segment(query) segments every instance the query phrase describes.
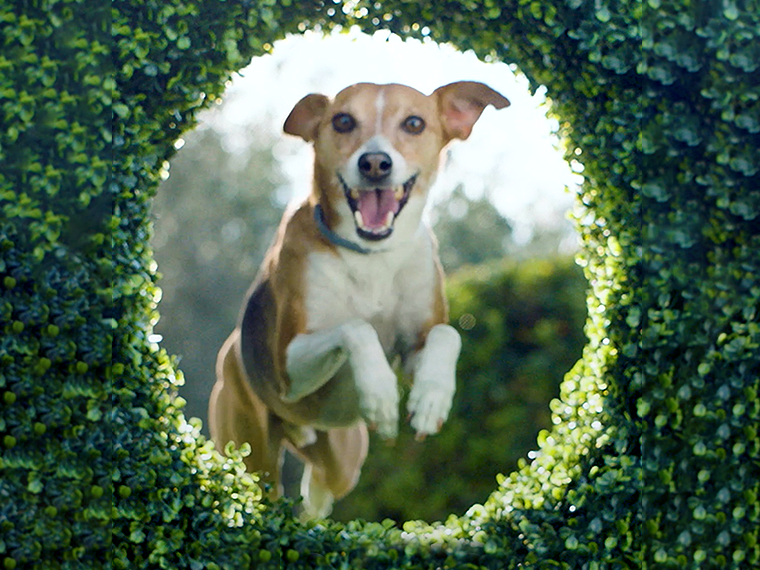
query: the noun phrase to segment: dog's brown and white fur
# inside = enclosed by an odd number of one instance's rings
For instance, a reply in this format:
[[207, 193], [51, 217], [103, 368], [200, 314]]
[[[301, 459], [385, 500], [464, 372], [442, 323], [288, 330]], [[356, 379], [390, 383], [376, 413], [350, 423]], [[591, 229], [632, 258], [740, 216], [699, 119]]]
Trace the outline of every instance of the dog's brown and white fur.
[[367, 424], [385, 438], [395, 438], [399, 421], [399, 395], [395, 367], [413, 379], [407, 407], [411, 425], [420, 439], [439, 430], [448, 415], [455, 389], [455, 367], [460, 348], [459, 334], [447, 322], [447, 308], [435, 238], [421, 220], [428, 192], [436, 176], [442, 149], [453, 139], [466, 139], [486, 106], [507, 107], [508, 100], [482, 83], [458, 82], [439, 88], [430, 97], [403, 85], [356, 84], [343, 90], [332, 100], [322, 95], [308, 95], [297, 104], [285, 122], [284, 131], [315, 145], [314, 183], [310, 197], [284, 216], [276, 238], [245, 301], [241, 320], [219, 352], [216, 383], [210, 399], [209, 420], [212, 437], [217, 445], [249, 443], [253, 452], [245, 459], [248, 470], [261, 472], [278, 492], [283, 443], [288, 445], [306, 464], [301, 489], [308, 516], [327, 516], [334, 498], [342, 497], [355, 486], [368, 448]]

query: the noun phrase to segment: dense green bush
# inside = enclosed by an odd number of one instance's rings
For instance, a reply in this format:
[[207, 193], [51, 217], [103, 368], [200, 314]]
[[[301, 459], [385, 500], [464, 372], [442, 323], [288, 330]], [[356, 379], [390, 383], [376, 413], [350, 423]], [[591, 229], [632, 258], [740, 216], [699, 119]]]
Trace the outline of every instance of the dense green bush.
[[[345, 7], [319, 2], [96, 2], [63, 0], [56, 3], [6, 2], [0, 5], [0, 109], [0, 241], [1, 405], [0, 550], [4, 568], [517, 568], [751, 568], [760, 564], [759, 525], [760, 307], [760, 81], [758, 0], [661, 3], [595, 0], [416, 2], [353, 2]], [[330, 23], [355, 18], [368, 30], [382, 23], [405, 34], [424, 34], [518, 64], [536, 86], [545, 83], [572, 155], [585, 165], [578, 226], [584, 243], [583, 263], [591, 286], [585, 355], [565, 380], [553, 409], [554, 428], [540, 436], [537, 458], [504, 479], [485, 505], [442, 526], [319, 522], [301, 526], [282, 508], [257, 501], [258, 488], [242, 475], [240, 459], [221, 460], [185, 421], [171, 392], [176, 375], [168, 358], [148, 342], [154, 317], [153, 267], [148, 246], [150, 198], [179, 133], [193, 126], [196, 111], [221, 95], [228, 76], [286, 32]]]

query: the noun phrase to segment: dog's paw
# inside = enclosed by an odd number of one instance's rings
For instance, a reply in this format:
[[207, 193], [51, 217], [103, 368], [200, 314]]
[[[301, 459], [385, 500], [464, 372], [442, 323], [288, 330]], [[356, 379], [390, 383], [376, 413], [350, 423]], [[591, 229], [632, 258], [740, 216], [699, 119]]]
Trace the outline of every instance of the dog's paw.
[[427, 436], [438, 432], [447, 418], [452, 405], [454, 391], [439, 385], [420, 383], [413, 386], [407, 405], [407, 409], [409, 413], [411, 426], [416, 432], [416, 439], [420, 441]]
[[391, 439], [396, 437], [398, 431], [399, 411], [399, 395], [397, 385], [397, 378], [389, 367], [387, 371], [376, 371], [372, 374], [365, 374], [358, 384], [360, 395], [359, 404], [361, 414], [370, 429], [376, 431], [383, 439]]
[[457, 360], [461, 346], [461, 340], [456, 330], [448, 325], [440, 324], [435, 326], [429, 331], [424, 348], [416, 354], [411, 362], [414, 372], [414, 382], [407, 405], [411, 424], [417, 433], [417, 439], [422, 440], [428, 435], [438, 432], [447, 418], [451, 408], [456, 387], [455, 373]]

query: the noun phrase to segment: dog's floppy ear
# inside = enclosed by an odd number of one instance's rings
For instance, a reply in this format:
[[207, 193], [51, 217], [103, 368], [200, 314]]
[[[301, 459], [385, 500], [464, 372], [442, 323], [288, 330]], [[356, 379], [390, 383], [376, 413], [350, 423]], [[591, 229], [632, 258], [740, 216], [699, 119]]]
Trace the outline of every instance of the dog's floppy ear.
[[315, 140], [318, 131], [318, 127], [329, 105], [329, 97], [319, 94], [309, 94], [300, 100], [295, 106], [285, 121], [283, 129], [285, 133], [301, 137], [308, 142]]
[[481, 115], [482, 111], [490, 104], [499, 109], [509, 106], [510, 102], [500, 94], [483, 83], [468, 81], [462, 81], [449, 84], [439, 88], [432, 94], [438, 98], [440, 112], [447, 140], [455, 138], [464, 140], [468, 138], [474, 125]]

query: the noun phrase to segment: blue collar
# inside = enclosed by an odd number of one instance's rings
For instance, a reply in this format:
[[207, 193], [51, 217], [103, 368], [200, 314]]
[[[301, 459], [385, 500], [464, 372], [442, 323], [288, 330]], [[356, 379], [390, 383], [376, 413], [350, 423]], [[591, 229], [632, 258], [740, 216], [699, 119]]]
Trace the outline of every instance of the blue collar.
[[342, 237], [330, 229], [327, 225], [324, 216], [324, 212], [321, 205], [317, 204], [314, 208], [314, 219], [319, 230], [324, 237], [334, 245], [340, 246], [361, 254], [368, 254], [373, 253], [373, 250], [364, 247], [356, 243]]

